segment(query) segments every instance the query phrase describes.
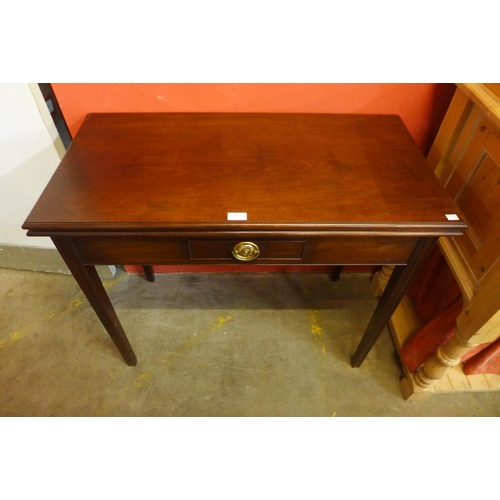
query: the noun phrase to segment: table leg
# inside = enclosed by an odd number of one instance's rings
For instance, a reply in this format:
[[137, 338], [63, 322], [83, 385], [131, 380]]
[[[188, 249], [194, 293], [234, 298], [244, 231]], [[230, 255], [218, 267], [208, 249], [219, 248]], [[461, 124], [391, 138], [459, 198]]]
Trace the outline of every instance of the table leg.
[[330, 280], [334, 282], [338, 281], [342, 272], [343, 268], [343, 266], [341, 265], [336, 265], [335, 267], [334, 265], [330, 276]]
[[112, 339], [121, 354], [129, 366], [135, 366], [137, 363], [137, 359], [120, 323], [115, 311], [98, 275], [94, 266], [82, 264], [77, 252], [70, 238], [60, 237], [53, 237], [52, 239], [56, 247], [91, 305]]
[[418, 242], [408, 261], [407, 266], [396, 266], [390, 278], [356, 351], [351, 360], [352, 367], [359, 367], [379, 337], [422, 265], [437, 241], [437, 237], [421, 237]]
[[144, 274], [145, 274], [147, 281], [152, 282], [156, 281], [155, 280], [155, 275], [153, 269], [153, 267], [149, 265], [143, 265]]

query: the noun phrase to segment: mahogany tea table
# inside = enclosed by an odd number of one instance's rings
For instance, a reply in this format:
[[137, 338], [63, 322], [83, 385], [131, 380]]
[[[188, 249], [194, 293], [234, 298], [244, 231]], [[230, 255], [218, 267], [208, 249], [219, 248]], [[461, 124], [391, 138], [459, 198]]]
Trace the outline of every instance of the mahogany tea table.
[[[50, 236], [126, 363], [136, 365], [137, 359], [95, 269], [94, 265], [143, 264], [148, 280], [154, 280], [152, 265], [256, 264], [261, 265], [396, 265], [394, 271], [352, 358], [352, 367], [359, 367], [374, 344], [438, 238], [460, 234], [466, 225], [399, 117], [391, 115], [216, 113], [89, 113], [60, 164], [24, 224], [29, 236]], [[339, 266], [333, 274], [338, 278]]]

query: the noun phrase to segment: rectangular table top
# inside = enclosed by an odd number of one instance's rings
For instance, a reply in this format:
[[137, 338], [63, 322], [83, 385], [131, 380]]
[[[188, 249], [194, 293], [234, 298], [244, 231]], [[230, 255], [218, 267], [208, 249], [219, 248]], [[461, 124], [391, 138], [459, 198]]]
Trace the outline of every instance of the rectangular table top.
[[33, 234], [62, 231], [94, 231], [261, 230], [399, 231], [441, 235], [458, 234], [465, 224], [460, 213], [457, 220], [448, 220], [457, 210], [399, 117], [394, 115], [279, 114], [225, 113], [100, 113], [88, 115], [55, 173], [23, 226]]

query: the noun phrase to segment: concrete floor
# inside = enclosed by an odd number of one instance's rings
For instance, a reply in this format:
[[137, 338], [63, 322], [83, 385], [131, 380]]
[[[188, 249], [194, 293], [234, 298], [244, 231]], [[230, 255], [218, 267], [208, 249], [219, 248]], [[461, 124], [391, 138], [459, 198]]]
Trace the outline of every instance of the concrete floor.
[[139, 360], [137, 367], [127, 367], [72, 277], [63, 275], [0, 269], [0, 416], [387, 416], [500, 416], [500, 392], [435, 395], [425, 402], [404, 402], [399, 384], [402, 373], [389, 332], [385, 330], [361, 368], [350, 368], [350, 359], [376, 304], [370, 287], [368, 274], [343, 274], [339, 282], [331, 283], [326, 274], [158, 274], [156, 283], [148, 283], [141, 275], [130, 275], [120, 270], [114, 278], [104, 282], [119, 317]]

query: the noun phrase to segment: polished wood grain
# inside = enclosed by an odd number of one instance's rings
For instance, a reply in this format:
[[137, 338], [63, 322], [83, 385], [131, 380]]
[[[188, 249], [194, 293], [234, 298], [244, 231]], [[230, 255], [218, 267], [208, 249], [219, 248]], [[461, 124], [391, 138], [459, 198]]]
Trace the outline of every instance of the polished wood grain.
[[367, 236], [309, 237], [299, 241], [300, 233], [289, 239], [263, 239], [262, 234], [257, 236], [251, 233], [244, 234], [238, 239], [221, 239], [220, 233], [216, 236], [208, 232], [191, 235], [179, 234], [175, 237], [163, 234], [153, 235], [147, 234], [143, 235], [135, 234], [117, 236], [102, 234], [93, 238], [76, 236], [72, 239], [83, 263], [109, 265], [121, 261], [132, 264], [154, 263], [164, 265], [190, 265], [202, 260], [204, 264], [220, 264], [222, 260], [227, 263], [240, 264], [230, 253], [236, 243], [249, 240], [256, 243], [261, 249], [261, 254], [252, 263], [257, 264], [267, 263], [289, 265], [295, 262], [305, 264], [327, 265], [333, 262], [340, 264], [405, 264], [409, 257], [418, 239], [417, 237], [399, 237], [391, 236], [379, 237]]
[[[445, 214], [454, 213], [455, 208], [426, 164], [423, 156], [398, 116], [367, 115], [273, 114], [89, 114], [47, 188], [27, 220], [25, 227], [34, 231], [44, 229], [98, 229], [189, 229], [193, 226], [207, 229], [240, 227], [246, 229], [296, 228], [347, 229], [372, 230], [378, 227], [393, 230], [446, 231], [463, 225], [447, 221]], [[227, 212], [248, 212], [248, 221], [228, 223]]]
[[[240, 242], [250, 242], [261, 251], [250, 264], [267, 265], [337, 265], [332, 279], [338, 279], [343, 264], [396, 264], [395, 271], [353, 358], [353, 366], [359, 366], [375, 342], [437, 237], [460, 234], [465, 225], [460, 213], [455, 221], [445, 217], [458, 211], [430, 169], [399, 117], [371, 115], [277, 114], [212, 114], [125, 113], [121, 114], [89, 114], [63, 160], [23, 226], [30, 236], [50, 236], [128, 364], [137, 362], [104, 289], [96, 281], [95, 264], [142, 264], [148, 281], [154, 281], [153, 264], [212, 264], [249, 265], [234, 258], [231, 250]], [[246, 220], [231, 220], [230, 212], [246, 213]]]
[[421, 238], [418, 242], [406, 266], [396, 266], [381, 297], [376, 309], [354, 354], [351, 359], [351, 363], [353, 367], [359, 367], [373, 346], [390, 319], [396, 308], [403, 298], [409, 286], [437, 241], [437, 238]]
[[133, 366], [137, 365], [137, 359], [127, 338], [110, 300], [105, 291], [101, 281], [94, 266], [88, 265], [82, 265], [71, 239], [52, 237], [54, 243], [75, 279], [107, 331], [121, 354], [128, 365]]

